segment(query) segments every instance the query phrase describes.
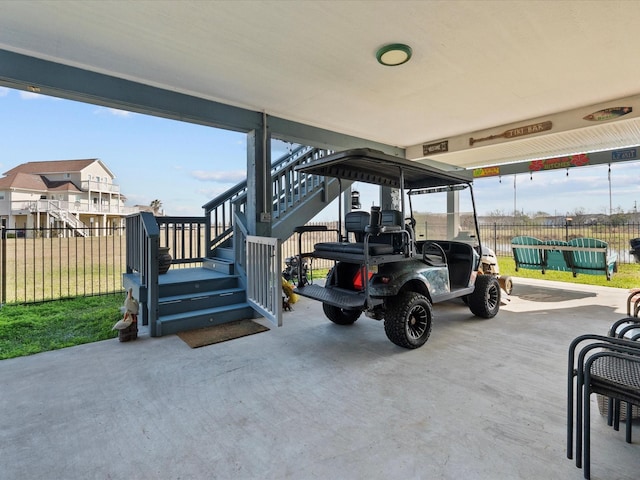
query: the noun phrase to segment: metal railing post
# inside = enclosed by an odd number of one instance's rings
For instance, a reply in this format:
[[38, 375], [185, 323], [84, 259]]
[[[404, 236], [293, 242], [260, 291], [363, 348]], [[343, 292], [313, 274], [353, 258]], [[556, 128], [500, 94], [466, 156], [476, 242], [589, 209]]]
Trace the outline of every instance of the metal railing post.
[[6, 221], [7, 220], [3, 219], [1, 224], [0, 241], [0, 254], [1, 258], [0, 271], [1, 280], [0, 287], [0, 307], [6, 303], [6, 275], [7, 277], [6, 268]]

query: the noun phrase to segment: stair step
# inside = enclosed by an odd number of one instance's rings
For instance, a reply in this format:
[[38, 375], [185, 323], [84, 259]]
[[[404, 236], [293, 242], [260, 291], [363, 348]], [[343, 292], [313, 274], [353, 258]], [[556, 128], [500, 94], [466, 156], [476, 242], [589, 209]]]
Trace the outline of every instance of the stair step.
[[213, 253], [215, 257], [227, 260], [233, 262], [235, 259], [235, 254], [233, 246], [221, 246], [216, 248]]
[[162, 336], [179, 332], [197, 329], [227, 323], [231, 321], [249, 318], [255, 318], [255, 313], [247, 302], [237, 303], [237, 304], [205, 309], [183, 313], [159, 316], [158, 321], [158, 336]]
[[228, 274], [234, 274], [234, 261], [225, 258], [217, 257], [211, 257], [203, 259], [203, 268], [212, 270], [218, 272]]
[[158, 303], [159, 315], [165, 315], [175, 314], [234, 304], [241, 303], [246, 301], [246, 293], [244, 289], [239, 287], [223, 289], [212, 291], [205, 291], [197, 293], [190, 293], [165, 297], [160, 298]]
[[204, 292], [209, 292], [226, 289], [230, 289], [238, 287], [238, 276], [214, 271], [202, 268], [196, 268], [192, 269], [178, 269], [170, 270], [165, 274], [159, 276], [159, 297], [163, 299], [171, 296], [186, 295], [190, 294], [195, 295], [200, 295]]

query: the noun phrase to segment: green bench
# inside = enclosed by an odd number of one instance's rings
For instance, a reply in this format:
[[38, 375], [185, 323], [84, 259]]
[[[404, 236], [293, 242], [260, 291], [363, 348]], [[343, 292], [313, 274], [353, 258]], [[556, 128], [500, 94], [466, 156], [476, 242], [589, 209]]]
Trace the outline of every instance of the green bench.
[[577, 238], [567, 242], [559, 240], [549, 240], [543, 241], [534, 237], [524, 236], [520, 236], [512, 238], [512, 248], [517, 272], [520, 268], [539, 270], [544, 274], [548, 270], [572, 272], [574, 277], [579, 273], [592, 274], [605, 274], [609, 281], [612, 275], [617, 269], [617, 254], [608, 255], [608, 244], [601, 240], [593, 238]]

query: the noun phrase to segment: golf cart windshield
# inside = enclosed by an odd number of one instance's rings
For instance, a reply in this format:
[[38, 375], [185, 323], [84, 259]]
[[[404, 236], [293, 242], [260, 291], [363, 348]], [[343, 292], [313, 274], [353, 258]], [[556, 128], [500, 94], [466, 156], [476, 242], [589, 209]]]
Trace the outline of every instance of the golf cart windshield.
[[[475, 247], [478, 246], [478, 237], [477, 226], [475, 221], [472, 191], [469, 184], [462, 184], [457, 186], [437, 187], [411, 190], [407, 192], [408, 201], [414, 222], [415, 239], [419, 241], [424, 240], [450, 240], [468, 243]], [[452, 212], [451, 204], [458, 205]]]

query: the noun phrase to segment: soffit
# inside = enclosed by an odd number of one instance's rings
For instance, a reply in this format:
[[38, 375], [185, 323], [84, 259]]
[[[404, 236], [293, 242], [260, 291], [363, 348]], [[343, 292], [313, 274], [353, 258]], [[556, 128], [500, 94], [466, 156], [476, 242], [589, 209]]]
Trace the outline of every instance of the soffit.
[[[62, 1], [3, 2], [0, 6], [0, 48], [258, 111], [282, 118], [404, 148], [415, 159], [422, 144], [444, 139], [462, 137], [598, 104], [614, 105], [610, 101], [639, 94], [640, 62], [635, 61], [640, 30], [629, 27], [629, 19], [640, 16], [640, 2], [528, 1], [364, 1], [332, 2], [248, 1], [222, 2], [180, 1], [88, 2]], [[437, 156], [437, 160], [469, 166], [569, 153], [573, 150], [594, 150], [605, 144], [640, 144], [637, 121], [629, 118], [621, 128], [616, 121], [499, 144]], [[382, 44], [399, 41], [413, 46], [413, 59], [400, 67], [383, 67], [376, 62], [375, 53]]]

